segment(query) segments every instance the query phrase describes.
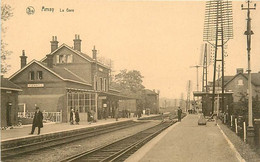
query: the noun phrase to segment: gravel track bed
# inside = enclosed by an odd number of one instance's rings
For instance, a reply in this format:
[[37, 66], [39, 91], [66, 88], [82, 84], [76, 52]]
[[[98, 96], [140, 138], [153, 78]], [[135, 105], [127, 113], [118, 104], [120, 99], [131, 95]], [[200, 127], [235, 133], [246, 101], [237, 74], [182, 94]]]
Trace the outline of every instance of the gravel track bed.
[[151, 127], [156, 125], [162, 121], [150, 121], [152, 122], [143, 123], [143, 124], [124, 129], [114, 132], [96, 136], [97, 137], [92, 137], [85, 140], [82, 140], [67, 144], [43, 150], [36, 152], [32, 155], [18, 155], [20, 156], [13, 159], [7, 160], [6, 161], [24, 162], [26, 161], [51, 162], [56, 162], [61, 160], [67, 157], [87, 150], [92, 149], [110, 142], [135, 134], [143, 130]]
[[218, 123], [220, 127], [232, 143], [235, 147], [236, 149], [243, 158], [248, 162], [260, 162], [260, 157], [249, 145], [249, 144], [244, 143], [240, 137], [236, 135], [236, 134], [220, 121], [218, 121]]

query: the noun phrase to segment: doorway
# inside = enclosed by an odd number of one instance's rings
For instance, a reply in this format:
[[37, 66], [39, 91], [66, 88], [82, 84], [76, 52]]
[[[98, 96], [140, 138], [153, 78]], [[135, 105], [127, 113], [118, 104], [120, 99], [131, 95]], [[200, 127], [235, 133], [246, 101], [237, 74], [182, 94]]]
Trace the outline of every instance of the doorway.
[[12, 125], [11, 120], [11, 113], [12, 103], [10, 102], [7, 103], [6, 114], [6, 118], [7, 126], [11, 126]]

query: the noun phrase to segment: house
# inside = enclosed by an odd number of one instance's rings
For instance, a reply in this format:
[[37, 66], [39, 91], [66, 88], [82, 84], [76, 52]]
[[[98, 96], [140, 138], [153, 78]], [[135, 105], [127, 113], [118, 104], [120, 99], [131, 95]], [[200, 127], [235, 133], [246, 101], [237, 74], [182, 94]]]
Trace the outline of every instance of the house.
[[[247, 94], [248, 92], [248, 73], [244, 73], [243, 69], [238, 67], [236, 75], [232, 76], [225, 76], [224, 79], [224, 85], [225, 91], [232, 92], [233, 92], [233, 98], [234, 102], [238, 102], [241, 98], [242, 94]], [[260, 96], [260, 72], [258, 73], [251, 73], [252, 93], [252, 95], [253, 97]]]
[[3, 78], [3, 76], [1, 76], [1, 87], [0, 85], [1, 93], [1, 127], [5, 127], [14, 125], [18, 124], [18, 93], [22, 92], [21, 88], [10, 81], [7, 78]]
[[23, 91], [21, 95], [19, 95], [19, 102], [26, 103], [27, 111], [34, 111], [35, 105], [39, 106], [42, 111], [53, 112], [62, 111], [62, 122], [69, 122], [69, 114], [72, 109], [79, 111], [80, 119], [82, 121], [89, 119], [89, 112], [95, 113], [94, 114], [95, 119], [101, 119], [102, 117], [101, 113], [105, 111], [107, 115], [111, 115], [118, 107], [118, 103], [119, 99], [126, 99], [127, 97], [120, 95], [110, 88], [109, 84], [110, 74], [110, 68], [97, 60], [97, 51], [94, 46], [92, 53], [92, 57], [82, 52], [81, 51], [81, 40], [79, 35], [75, 35], [74, 44], [74, 48], [71, 47], [65, 44], [58, 46], [57, 36], [53, 36], [51, 42], [51, 52], [47, 54], [41, 61], [33, 60], [27, 64], [25, 52], [23, 51], [21, 58], [21, 68], [8, 79], [21, 87]]
[[144, 110], [149, 110], [151, 114], [155, 114], [159, 113], [159, 92], [155, 92], [155, 90], [144, 89], [143, 92], [144, 97], [145, 101], [144, 106]]

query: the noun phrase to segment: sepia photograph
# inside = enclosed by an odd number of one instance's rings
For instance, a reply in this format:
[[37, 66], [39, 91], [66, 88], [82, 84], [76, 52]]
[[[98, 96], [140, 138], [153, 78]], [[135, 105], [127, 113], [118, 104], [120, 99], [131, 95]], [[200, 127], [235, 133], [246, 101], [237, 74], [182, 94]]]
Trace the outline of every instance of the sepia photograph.
[[100, 162], [206, 162], [260, 162], [260, 156], [260, 0], [254, 0], [56, 0], [1, 0], [1, 80], [0, 84], [1, 98], [1, 146], [0, 161], [7, 162]]

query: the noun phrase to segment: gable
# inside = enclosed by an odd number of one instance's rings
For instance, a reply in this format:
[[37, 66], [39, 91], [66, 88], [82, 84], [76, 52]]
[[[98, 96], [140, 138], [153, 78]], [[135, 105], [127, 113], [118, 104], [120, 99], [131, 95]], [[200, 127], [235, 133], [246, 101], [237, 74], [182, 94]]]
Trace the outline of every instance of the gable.
[[[46, 82], [50, 81], [50, 80], [54, 82], [57, 81], [61, 81], [62, 79], [62, 78], [56, 75], [49, 71], [45, 68], [41, 66], [35, 62], [32, 62], [31, 64], [23, 69], [15, 75], [10, 77], [10, 80], [15, 83], [18, 84], [16, 83], [36, 82], [34, 83], [41, 82]], [[37, 78], [37, 72], [38, 72], [41, 71], [42, 73], [42, 78], [41, 80]], [[29, 78], [30, 72], [34, 72], [34, 80], [30, 80], [30, 76]]]

